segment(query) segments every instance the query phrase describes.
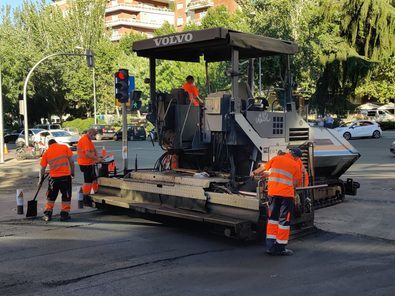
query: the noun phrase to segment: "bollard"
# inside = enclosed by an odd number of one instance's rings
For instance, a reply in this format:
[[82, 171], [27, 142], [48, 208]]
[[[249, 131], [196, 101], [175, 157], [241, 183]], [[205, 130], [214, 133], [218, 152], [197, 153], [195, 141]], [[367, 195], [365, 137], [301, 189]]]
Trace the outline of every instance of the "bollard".
[[16, 192], [16, 196], [17, 210], [17, 214], [22, 215], [24, 213], [23, 208], [24, 201], [23, 200], [23, 189], [17, 189]]
[[78, 208], [80, 209], [84, 208], [84, 204], [83, 200], [84, 196], [83, 194], [82, 187], [80, 187], [80, 189], [78, 193]]

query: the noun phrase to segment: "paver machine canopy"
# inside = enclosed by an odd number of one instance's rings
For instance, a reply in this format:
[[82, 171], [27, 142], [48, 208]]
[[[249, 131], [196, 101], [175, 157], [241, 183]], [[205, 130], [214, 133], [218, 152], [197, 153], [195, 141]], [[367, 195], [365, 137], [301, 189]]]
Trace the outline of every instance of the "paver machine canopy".
[[[148, 118], [157, 126], [161, 143], [166, 142], [166, 135], [171, 134], [171, 140], [167, 139], [171, 144], [166, 148], [176, 150], [180, 157], [179, 161], [180, 167], [187, 168], [226, 171], [230, 173], [234, 182], [239, 177], [247, 177], [252, 169], [261, 159], [268, 160], [271, 151], [275, 147], [283, 149], [287, 146], [286, 141], [286, 131], [287, 119], [284, 111], [277, 114], [271, 113], [265, 113], [268, 119], [262, 118], [262, 110], [255, 104], [253, 91], [254, 77], [254, 58], [273, 56], [281, 56], [285, 71], [284, 88], [284, 100], [282, 104], [285, 111], [288, 103], [291, 109], [291, 77], [289, 56], [297, 53], [297, 45], [293, 42], [276, 39], [219, 28], [178, 33], [135, 42], [132, 49], [140, 56], [150, 58], [150, 85], [151, 113]], [[156, 60], [167, 60], [193, 62], [200, 62], [202, 58], [206, 63], [206, 71], [209, 62], [219, 62], [226, 61], [230, 62], [230, 68], [227, 72], [231, 83], [231, 92], [209, 93], [205, 101], [205, 106], [202, 111], [199, 107], [190, 106], [188, 100], [183, 98], [183, 90], [174, 90], [169, 94], [156, 92]], [[249, 62], [247, 82], [243, 83], [239, 65], [243, 60]], [[295, 121], [297, 116], [295, 112], [292, 116], [288, 116], [289, 121]], [[219, 155], [221, 150], [227, 150], [227, 154]], [[196, 157], [200, 155], [199, 162], [193, 161]], [[307, 124], [303, 121], [303, 127], [308, 130]], [[308, 140], [308, 132], [302, 140]], [[272, 119], [276, 122], [274, 127]]]

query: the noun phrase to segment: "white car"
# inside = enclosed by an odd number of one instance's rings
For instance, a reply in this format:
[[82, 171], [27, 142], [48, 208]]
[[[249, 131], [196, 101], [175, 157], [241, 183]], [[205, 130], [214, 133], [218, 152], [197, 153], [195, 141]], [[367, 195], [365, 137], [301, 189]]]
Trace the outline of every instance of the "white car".
[[335, 129], [338, 132], [347, 140], [354, 138], [367, 137], [380, 138], [382, 134], [382, 131], [379, 124], [377, 122], [368, 120], [358, 120], [350, 123], [346, 123]]
[[[29, 138], [28, 136], [29, 141], [29, 145], [33, 145], [34, 141], [34, 136], [39, 133], [45, 130], [42, 129], [34, 128], [28, 130]], [[24, 131], [23, 129], [19, 135], [19, 136], [15, 142], [17, 147], [20, 147], [25, 145], [25, 142]]]
[[72, 135], [79, 136], [79, 130], [76, 128], [71, 127], [67, 127], [62, 129], [64, 130], [71, 134]]
[[33, 140], [38, 143], [40, 142], [47, 146], [48, 141], [51, 139], [55, 139], [57, 143], [66, 145], [73, 150], [76, 150], [77, 144], [80, 138], [80, 137], [75, 135], [71, 135], [69, 132], [59, 129], [57, 130], [45, 130], [38, 133], [33, 136]]

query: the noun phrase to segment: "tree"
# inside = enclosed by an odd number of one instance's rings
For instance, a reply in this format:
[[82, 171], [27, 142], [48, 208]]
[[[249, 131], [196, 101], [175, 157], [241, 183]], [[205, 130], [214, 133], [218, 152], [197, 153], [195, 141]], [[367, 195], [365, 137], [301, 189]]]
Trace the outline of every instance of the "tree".
[[[12, 41], [0, 47], [0, 52], [7, 60], [11, 57], [15, 59], [15, 66], [11, 65], [9, 69], [15, 69], [11, 76], [14, 81], [18, 81], [18, 89], [5, 92], [6, 101], [10, 102], [16, 111], [15, 105], [22, 92], [22, 85], [29, 70], [37, 61], [43, 57], [56, 52], [82, 52], [74, 48], [77, 46], [94, 49], [99, 40], [104, 38], [104, 10], [106, 1], [102, 0], [87, 1], [77, 0], [70, 3], [70, 9], [65, 16], [57, 6], [49, 5], [44, 1], [37, 3], [24, 2], [22, 8], [14, 11], [12, 21], [9, 12], [0, 24], [0, 33]], [[28, 87], [29, 102], [28, 106], [29, 118], [32, 122], [37, 122], [43, 117], [48, 117], [53, 114], [60, 116], [67, 110], [74, 110], [69, 106], [78, 102], [79, 109], [92, 110], [92, 84], [91, 77], [85, 63], [85, 58], [66, 57], [47, 60], [35, 70]]]

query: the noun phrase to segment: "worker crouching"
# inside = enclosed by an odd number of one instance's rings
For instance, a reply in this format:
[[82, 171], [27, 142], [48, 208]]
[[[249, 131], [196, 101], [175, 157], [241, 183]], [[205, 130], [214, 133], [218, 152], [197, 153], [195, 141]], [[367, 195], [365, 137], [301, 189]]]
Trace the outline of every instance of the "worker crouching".
[[62, 198], [60, 217], [60, 221], [66, 221], [70, 219], [69, 213], [71, 208], [72, 184], [72, 176], [74, 176], [74, 163], [72, 159], [73, 153], [68, 146], [59, 144], [54, 139], [48, 140], [48, 148], [43, 155], [40, 163], [41, 167], [39, 184], [41, 182], [41, 178], [44, 178], [45, 171], [48, 165], [49, 167], [49, 178], [47, 194], [47, 199], [45, 207], [43, 220], [50, 221], [52, 218], [54, 204], [60, 190]]
[[92, 193], [96, 193], [98, 189], [97, 177], [95, 167], [96, 164], [102, 162], [103, 158], [99, 156], [95, 147], [92, 141], [95, 137], [97, 133], [95, 129], [89, 129], [85, 135], [81, 137], [77, 145], [77, 162], [84, 177], [84, 182], [82, 188], [83, 193], [84, 197], [84, 204], [89, 206], [88, 195]]
[[293, 255], [293, 251], [286, 248], [290, 234], [290, 228], [291, 214], [293, 210], [295, 193], [295, 187], [301, 184], [302, 178], [303, 165], [300, 160], [302, 153], [300, 149], [291, 149], [290, 153], [281, 154], [274, 157], [264, 165], [253, 171], [253, 175], [261, 175], [267, 178], [269, 204], [267, 217], [266, 242], [266, 252], [270, 255], [277, 255], [282, 256]]

